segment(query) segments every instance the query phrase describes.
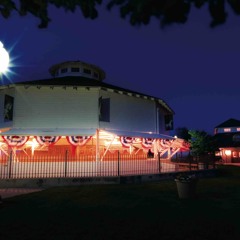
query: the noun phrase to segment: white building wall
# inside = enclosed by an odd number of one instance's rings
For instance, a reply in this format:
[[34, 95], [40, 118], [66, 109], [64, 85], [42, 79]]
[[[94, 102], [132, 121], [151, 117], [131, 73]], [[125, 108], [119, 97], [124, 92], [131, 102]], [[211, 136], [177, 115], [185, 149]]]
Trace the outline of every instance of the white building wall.
[[[95, 88], [86, 89], [77, 87], [77, 90], [72, 87], [66, 87], [66, 89], [59, 87], [54, 87], [53, 89], [48, 86], [38, 88], [34, 86], [27, 88], [20, 86], [16, 86], [16, 88], [4, 89], [0, 90], [0, 128], [12, 127], [17, 128], [100, 128], [112, 130], [116, 130], [160, 133], [169, 134], [165, 129], [164, 118], [165, 110], [156, 106], [156, 102], [153, 100], [106, 91]], [[99, 122], [99, 116], [98, 101], [100, 96], [103, 98], [110, 98], [110, 122]], [[14, 110], [12, 122], [3, 122], [4, 94], [14, 97]]]
[[72, 87], [66, 87], [65, 89], [61, 87], [55, 87], [52, 89], [46, 86], [39, 88], [33, 86], [26, 89], [20, 86], [16, 88], [14, 119], [14, 127], [19, 128], [94, 128], [98, 127], [98, 89], [93, 89], [77, 88], [77, 90]]
[[122, 130], [127, 131], [150, 132], [157, 133], [157, 129], [156, 106], [154, 101], [149, 99], [145, 99], [138, 97], [130, 96], [113, 92], [105, 91], [100, 91], [100, 95], [103, 98], [110, 98], [110, 122], [99, 122], [100, 128]]

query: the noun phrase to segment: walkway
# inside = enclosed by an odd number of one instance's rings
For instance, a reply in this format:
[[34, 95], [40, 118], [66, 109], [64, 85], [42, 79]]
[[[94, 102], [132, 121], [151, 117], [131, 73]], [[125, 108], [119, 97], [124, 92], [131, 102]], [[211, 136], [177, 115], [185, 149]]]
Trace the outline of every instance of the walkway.
[[19, 195], [28, 194], [28, 193], [37, 192], [42, 190], [44, 189], [38, 188], [4, 188], [6, 189], [0, 188], [0, 195], [2, 199], [4, 199], [12, 197]]

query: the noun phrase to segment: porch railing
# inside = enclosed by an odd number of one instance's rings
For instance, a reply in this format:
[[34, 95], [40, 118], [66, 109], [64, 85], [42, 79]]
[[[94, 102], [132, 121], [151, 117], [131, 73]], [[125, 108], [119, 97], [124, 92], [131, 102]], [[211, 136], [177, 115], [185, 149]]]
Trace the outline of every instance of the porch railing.
[[[171, 172], [178, 172], [192, 170], [197, 170], [203, 167], [198, 163], [190, 161], [180, 161], [160, 158], [160, 156], [153, 158], [147, 158], [146, 154], [142, 155], [121, 154], [109, 155], [106, 156], [102, 159], [96, 160], [95, 156], [84, 156], [74, 157], [64, 154], [57, 156], [36, 157], [22, 156], [14, 156], [12, 152], [7, 156], [5, 155], [0, 156], [0, 179], [12, 179], [35, 178], [67, 178], [96, 177], [119, 176], [136, 175], [153, 174]], [[207, 168], [213, 168], [214, 164], [209, 164]]]

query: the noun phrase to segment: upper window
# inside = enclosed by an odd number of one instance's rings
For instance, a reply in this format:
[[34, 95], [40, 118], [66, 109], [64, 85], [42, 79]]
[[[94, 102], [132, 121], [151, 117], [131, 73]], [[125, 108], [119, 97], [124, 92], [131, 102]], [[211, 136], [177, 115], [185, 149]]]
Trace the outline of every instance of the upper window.
[[5, 94], [4, 105], [4, 120], [5, 122], [10, 121], [14, 120], [13, 119], [13, 110], [14, 98], [12, 96], [6, 95]]
[[80, 68], [76, 67], [72, 67], [71, 70], [71, 72], [80, 72]]
[[65, 73], [69, 70], [66, 68], [62, 68], [61, 71], [61, 73]]
[[110, 98], [104, 98], [100, 97], [99, 100], [99, 121], [108, 122], [110, 122]]
[[99, 74], [96, 72], [94, 72], [94, 77], [97, 78], [99, 77]]
[[168, 114], [170, 115], [165, 115], [165, 129], [166, 131], [173, 130], [173, 115]]
[[231, 128], [224, 128], [224, 132], [231, 132]]
[[83, 72], [87, 74], [91, 74], [91, 70], [86, 68], [85, 69], [84, 67]]

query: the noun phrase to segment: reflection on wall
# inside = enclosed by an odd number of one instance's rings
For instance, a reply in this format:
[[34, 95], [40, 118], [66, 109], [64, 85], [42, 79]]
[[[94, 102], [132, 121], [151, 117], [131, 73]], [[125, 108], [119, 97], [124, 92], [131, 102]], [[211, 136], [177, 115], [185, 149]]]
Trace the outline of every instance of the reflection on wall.
[[173, 115], [165, 115], [165, 130], [169, 131], [167, 130], [173, 130]]
[[5, 94], [4, 105], [4, 120], [5, 122], [12, 121], [13, 119], [13, 110], [14, 98], [12, 96], [6, 95]]

